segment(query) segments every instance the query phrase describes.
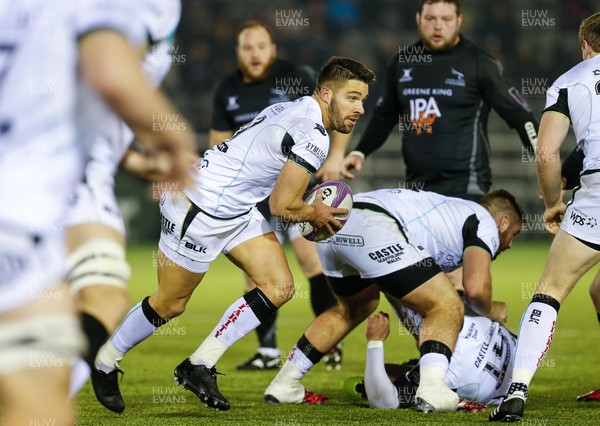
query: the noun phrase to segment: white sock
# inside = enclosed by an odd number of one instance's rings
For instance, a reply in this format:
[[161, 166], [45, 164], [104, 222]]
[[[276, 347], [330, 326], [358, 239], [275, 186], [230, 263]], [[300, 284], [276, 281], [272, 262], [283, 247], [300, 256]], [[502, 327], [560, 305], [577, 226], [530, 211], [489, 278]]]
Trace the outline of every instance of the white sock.
[[189, 358], [193, 365], [204, 365], [211, 369], [229, 347], [255, 329], [260, 323], [260, 322], [244, 298], [240, 297], [229, 307], [219, 322], [209, 335], [198, 348]]
[[142, 341], [149, 337], [158, 327], [150, 322], [144, 313], [142, 307], [142, 302], [138, 302], [129, 312], [113, 334], [110, 339], [110, 341], [116, 350], [124, 354]]
[[557, 316], [557, 310], [552, 306], [546, 303], [536, 302], [531, 302], [526, 310], [522, 319], [518, 337], [513, 376], [513, 382], [523, 383], [528, 386], [540, 363], [548, 350], [552, 340], [555, 328]]
[[445, 355], [438, 353], [430, 352], [422, 356], [419, 361], [420, 367], [420, 385], [428, 385], [432, 383], [438, 382], [445, 383], [445, 377], [449, 363], [447, 358]]
[[300, 372], [294, 364], [288, 359], [284, 364], [276, 376], [265, 390], [265, 395], [270, 395], [275, 397], [280, 403], [300, 403], [303, 401], [305, 393], [305, 389], [301, 382], [304, 373]]
[[288, 359], [297, 369], [302, 375], [301, 378], [314, 366], [313, 362], [300, 350], [295, 345], [294, 347], [288, 358]]
[[108, 374], [119, 367], [119, 364], [124, 357], [125, 353], [117, 350], [112, 343], [110, 340], [102, 346], [99, 351], [96, 357], [94, 364], [98, 370]]
[[91, 371], [89, 366], [85, 360], [81, 357], [77, 357], [73, 360], [73, 364], [70, 378], [69, 399], [71, 399], [78, 394], [81, 389], [86, 383], [90, 377]]

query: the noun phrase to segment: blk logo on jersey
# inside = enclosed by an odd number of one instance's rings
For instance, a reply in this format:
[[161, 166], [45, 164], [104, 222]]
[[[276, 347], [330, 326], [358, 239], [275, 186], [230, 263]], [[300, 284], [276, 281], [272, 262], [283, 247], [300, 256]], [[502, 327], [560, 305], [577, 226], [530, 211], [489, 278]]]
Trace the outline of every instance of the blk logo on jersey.
[[429, 98], [418, 98], [410, 99], [410, 121], [414, 127], [416, 134], [419, 135], [424, 132], [430, 134], [432, 133], [432, 125], [438, 117], [442, 116], [440, 110], [434, 97], [430, 96]]

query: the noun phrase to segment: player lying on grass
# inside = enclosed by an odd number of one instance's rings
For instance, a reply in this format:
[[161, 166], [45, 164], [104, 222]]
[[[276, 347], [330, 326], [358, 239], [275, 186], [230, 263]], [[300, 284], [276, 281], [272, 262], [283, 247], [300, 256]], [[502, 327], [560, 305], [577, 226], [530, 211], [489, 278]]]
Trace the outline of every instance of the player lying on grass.
[[275, 403], [302, 403], [305, 389], [300, 380], [337, 342], [374, 312], [379, 302], [379, 292], [383, 290], [413, 307], [424, 319], [422, 327], [429, 332], [421, 334], [419, 342], [421, 378], [415, 397], [416, 406], [419, 411], [455, 411], [460, 397], [443, 383], [463, 320], [463, 303], [445, 273], [463, 266], [463, 280], [468, 306], [476, 313], [502, 323], [506, 322], [506, 304], [491, 299], [491, 261], [502, 251], [511, 247], [513, 238], [521, 229], [522, 211], [512, 195], [502, 190], [489, 193], [479, 203], [444, 196], [430, 192], [398, 189], [386, 189], [355, 195], [353, 209], [342, 231], [317, 246], [323, 269], [339, 301], [338, 305], [323, 313], [311, 324], [295, 346], [283, 367], [265, 391], [265, 401]]
[[[461, 400], [457, 411], [479, 412], [488, 410], [483, 404], [498, 404], [507, 391], [510, 384], [510, 376], [512, 372], [512, 362], [516, 344], [516, 336], [500, 323], [479, 315], [474, 315], [465, 305], [465, 314], [463, 324], [444, 380], [448, 388], [455, 389]], [[402, 365], [392, 364], [384, 364], [384, 355], [383, 342], [390, 333], [390, 323], [387, 315], [380, 312], [369, 318], [367, 324], [366, 335], [368, 342], [364, 386], [371, 408], [406, 408], [413, 405], [415, 393], [419, 383], [419, 367], [414, 361]], [[393, 296], [386, 294], [387, 298], [404, 327], [418, 340], [420, 335], [429, 331], [422, 328], [423, 320], [422, 316]]]

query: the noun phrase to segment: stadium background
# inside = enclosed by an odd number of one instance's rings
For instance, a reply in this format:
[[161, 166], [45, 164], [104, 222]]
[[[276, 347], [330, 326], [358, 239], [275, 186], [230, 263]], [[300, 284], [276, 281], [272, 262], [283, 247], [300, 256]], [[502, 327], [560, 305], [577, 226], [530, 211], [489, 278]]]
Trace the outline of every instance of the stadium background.
[[[197, 146], [200, 153], [207, 149], [213, 96], [218, 80], [236, 69], [235, 45], [237, 28], [249, 19], [259, 19], [273, 28], [279, 57], [317, 69], [332, 55], [350, 56], [365, 63], [375, 71], [380, 82], [384, 79], [386, 66], [392, 56], [403, 46], [408, 46], [418, 39], [415, 17], [418, 0], [243, 0], [183, 0], [182, 18], [173, 49], [173, 67], [164, 87], [197, 132]], [[543, 110], [546, 89], [555, 79], [581, 59], [576, 34], [581, 20], [594, 12], [592, 0], [522, 0], [490, 1], [462, 0], [463, 18], [462, 33], [503, 63], [507, 79], [520, 90], [538, 118]], [[543, 207], [538, 198], [538, 190], [533, 162], [523, 152], [516, 132], [509, 129], [496, 113], [492, 112], [488, 126], [490, 136], [494, 189], [505, 188], [514, 193], [525, 207], [527, 223], [523, 228], [523, 239], [544, 236], [542, 218]], [[122, 175], [118, 180], [117, 189], [131, 242], [156, 242], [158, 235], [158, 210], [155, 202], [161, 185], [149, 185]], [[362, 172], [350, 184], [355, 192], [377, 188], [402, 186], [404, 167], [400, 152], [400, 131], [398, 127], [382, 148], [368, 159]], [[359, 121], [350, 145], [355, 146], [381, 90], [381, 83], [372, 85], [366, 108], [366, 115]], [[565, 154], [573, 148], [574, 141], [571, 137], [564, 145]]]

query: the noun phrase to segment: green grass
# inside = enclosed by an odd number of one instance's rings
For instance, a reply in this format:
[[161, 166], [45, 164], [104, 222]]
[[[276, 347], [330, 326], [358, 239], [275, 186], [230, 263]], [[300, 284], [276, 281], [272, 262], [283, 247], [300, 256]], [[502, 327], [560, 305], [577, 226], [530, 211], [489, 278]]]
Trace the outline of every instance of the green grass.
[[[354, 399], [343, 392], [341, 384], [346, 377], [362, 375], [365, 358], [364, 324], [344, 340], [343, 370], [328, 373], [322, 365], [316, 365], [303, 381], [308, 388], [330, 396], [330, 402], [323, 406], [271, 406], [262, 403], [263, 391], [274, 376], [274, 372], [237, 372], [235, 366], [253, 354], [257, 346], [254, 332], [229, 349], [217, 366], [226, 375], [219, 377], [220, 389], [233, 405], [229, 412], [218, 412], [205, 408], [194, 395], [176, 386], [173, 380], [173, 368], [196, 349], [230, 303], [242, 293], [242, 273], [224, 258], [219, 258], [212, 266], [202, 285], [197, 289], [185, 313], [164, 327], [160, 334], [151, 337], [130, 352], [120, 367], [126, 372], [120, 384], [127, 406], [124, 413], [117, 415], [105, 409], [96, 401], [89, 382], [78, 397], [78, 425], [235, 425], [258, 424], [262, 425], [421, 424], [470, 424], [487, 421], [487, 414], [461, 414], [453, 413], [423, 414], [408, 410], [371, 410], [363, 401]], [[587, 274], [561, 309], [554, 341], [542, 368], [538, 370], [531, 387], [523, 425], [596, 425], [600, 423], [600, 403], [576, 403], [575, 396], [600, 386], [599, 348], [600, 328], [586, 288], [593, 275]], [[494, 298], [509, 302], [509, 328], [517, 332], [521, 316], [530, 299], [545, 262], [549, 239], [539, 242], [516, 242], [513, 249], [501, 255], [493, 266]], [[308, 297], [308, 284], [303, 278], [293, 256], [289, 256], [296, 279], [297, 294], [280, 312], [278, 327], [278, 344], [286, 355], [313, 318]], [[156, 284], [153, 260], [154, 247], [132, 247], [127, 255], [134, 271], [130, 286], [133, 303], [156, 290]], [[391, 334], [386, 343], [386, 361], [391, 362], [417, 357], [418, 353], [412, 340], [400, 329], [397, 321], [393, 321]], [[379, 308], [390, 311], [386, 301]]]

